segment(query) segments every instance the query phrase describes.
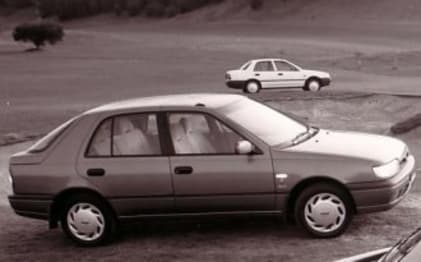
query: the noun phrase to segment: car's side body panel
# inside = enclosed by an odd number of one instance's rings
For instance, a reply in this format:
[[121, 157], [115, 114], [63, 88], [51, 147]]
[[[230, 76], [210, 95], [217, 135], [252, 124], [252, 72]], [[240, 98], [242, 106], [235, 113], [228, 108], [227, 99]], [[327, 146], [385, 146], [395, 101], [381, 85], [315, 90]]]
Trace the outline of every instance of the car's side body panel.
[[178, 175], [173, 172], [173, 177], [176, 202], [176, 207], [179, 212], [206, 211], [220, 211], [271, 210], [275, 209], [274, 179], [271, 159], [269, 154], [264, 154], [260, 155], [246, 155], [208, 156], [171, 156], [171, 170], [173, 170], [178, 166], [191, 166], [193, 169], [193, 173], [189, 175]]

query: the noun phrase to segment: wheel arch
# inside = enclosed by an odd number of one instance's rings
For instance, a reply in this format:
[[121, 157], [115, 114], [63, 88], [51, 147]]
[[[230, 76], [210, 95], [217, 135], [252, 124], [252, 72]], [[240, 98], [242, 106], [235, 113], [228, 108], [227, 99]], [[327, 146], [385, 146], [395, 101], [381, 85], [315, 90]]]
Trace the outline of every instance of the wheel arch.
[[353, 210], [355, 214], [357, 211], [354, 198], [348, 188], [341, 182], [331, 177], [317, 176], [318, 177], [313, 177], [305, 179], [296, 184], [290, 192], [286, 200], [286, 214], [294, 214], [295, 205], [298, 198], [301, 193], [307, 188], [315, 184], [322, 183], [333, 185], [338, 187], [345, 192], [350, 199]]
[[320, 84], [321, 82], [322, 81], [320, 77], [315, 75], [312, 75], [308, 77], [307, 78], [305, 81], [305, 87], [307, 87], [309, 82], [312, 80], [316, 80], [319, 81]]
[[48, 217], [49, 223], [49, 228], [56, 228], [60, 219], [60, 213], [63, 206], [62, 205], [70, 196], [80, 194], [84, 194], [96, 197], [97, 198], [104, 202], [106, 206], [110, 209], [115, 218], [117, 218], [117, 215], [114, 209], [108, 200], [98, 192], [92, 189], [88, 188], [78, 187], [69, 188], [62, 191], [55, 196], [51, 205], [50, 205]]

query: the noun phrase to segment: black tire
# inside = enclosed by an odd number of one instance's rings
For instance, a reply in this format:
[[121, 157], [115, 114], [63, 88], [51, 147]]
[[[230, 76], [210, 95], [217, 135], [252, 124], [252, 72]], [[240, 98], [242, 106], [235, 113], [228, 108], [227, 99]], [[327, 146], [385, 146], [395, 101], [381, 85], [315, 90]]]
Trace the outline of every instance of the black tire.
[[[261, 88], [261, 84], [256, 80], [250, 80], [246, 82], [243, 90], [244, 93], [259, 93]], [[250, 90], [249, 89], [249, 85], [251, 84], [256, 84], [257, 86], [257, 87], [256, 91]]]
[[[328, 183], [318, 183], [305, 188], [300, 194], [297, 199], [294, 210], [295, 217], [298, 224], [306, 230], [310, 234], [315, 237], [322, 238], [327, 238], [339, 236], [341, 234], [345, 231], [351, 222], [354, 211], [352, 203], [353, 203], [348, 193], [338, 186]], [[328, 202], [331, 209], [326, 209], [326, 205], [323, 205], [323, 201]], [[319, 222], [327, 224], [327, 226], [322, 226]], [[340, 201], [343, 205], [336, 202]], [[317, 207], [321, 210], [316, 210]], [[315, 225], [311, 225], [312, 222]]]
[[[311, 78], [310, 78], [306, 81], [304, 86], [303, 89], [305, 91], [316, 91], [314, 92], [320, 91], [322, 87], [321, 84], [321, 80], [317, 78], [313, 77]], [[318, 87], [317, 90], [311, 90], [310, 85], [313, 81], [317, 82], [318, 83]]]
[[[103, 200], [96, 196], [91, 194], [78, 194], [67, 199], [64, 203], [60, 218], [62, 229], [68, 237], [78, 245], [88, 247], [102, 245], [107, 243], [112, 240], [112, 238], [115, 234], [117, 222], [113, 212]], [[95, 230], [102, 232], [97, 234], [93, 233], [91, 234], [99, 236], [92, 239], [83, 239], [73, 232], [77, 229], [75, 226], [71, 230], [70, 225], [74, 225], [79, 221], [80, 227], [88, 226], [95, 227], [94, 223], [96, 222], [101, 224], [101, 231], [97, 225]], [[69, 214], [69, 212], [77, 210], [83, 210], [87, 207], [91, 207], [90, 211], [84, 211], [91, 215], [84, 221], [78, 220], [76, 219], [81, 216], [75, 217]], [[73, 223], [69, 219], [74, 219]], [[100, 214], [97, 214], [98, 210]], [[98, 217], [92, 217], [96, 215]], [[95, 220], [97, 221], [92, 221], [91, 219]]]

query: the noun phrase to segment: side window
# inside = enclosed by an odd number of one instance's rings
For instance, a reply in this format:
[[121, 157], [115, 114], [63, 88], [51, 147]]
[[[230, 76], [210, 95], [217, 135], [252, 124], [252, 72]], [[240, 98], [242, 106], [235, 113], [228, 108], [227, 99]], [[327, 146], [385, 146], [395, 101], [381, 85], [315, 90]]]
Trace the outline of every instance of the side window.
[[281, 61], [275, 61], [275, 65], [276, 65], [278, 71], [297, 71], [297, 68], [296, 68], [292, 65], [288, 63]]
[[111, 156], [111, 131], [112, 121], [113, 120], [109, 119], [105, 121], [101, 123], [101, 124], [97, 129], [91, 141], [88, 151], [87, 155], [90, 156]]
[[99, 126], [94, 134], [87, 152], [87, 156], [94, 157], [126, 156], [161, 155], [161, 149], [159, 139], [157, 123], [157, 119], [155, 114], [134, 114], [132, 115], [124, 115], [108, 119]]
[[274, 71], [274, 67], [271, 61], [262, 61], [255, 64], [254, 71], [258, 72], [269, 71]]
[[225, 125], [223, 123], [208, 115], [197, 113], [175, 113], [169, 115], [170, 132], [176, 154], [235, 154], [235, 146], [238, 141], [243, 139], [231, 129]]
[[158, 132], [156, 114], [135, 114], [120, 116], [114, 118], [113, 135], [113, 156], [127, 156], [150, 155], [160, 155], [161, 153]]

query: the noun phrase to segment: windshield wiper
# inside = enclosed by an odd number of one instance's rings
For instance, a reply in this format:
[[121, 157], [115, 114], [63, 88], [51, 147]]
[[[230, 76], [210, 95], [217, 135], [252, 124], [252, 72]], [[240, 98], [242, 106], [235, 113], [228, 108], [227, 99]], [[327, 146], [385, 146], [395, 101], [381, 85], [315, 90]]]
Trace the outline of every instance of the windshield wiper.
[[301, 143], [303, 141], [307, 140], [308, 138], [312, 137], [318, 132], [318, 128], [312, 127], [308, 127], [306, 131], [298, 134], [292, 141], [292, 145], [295, 145]]

